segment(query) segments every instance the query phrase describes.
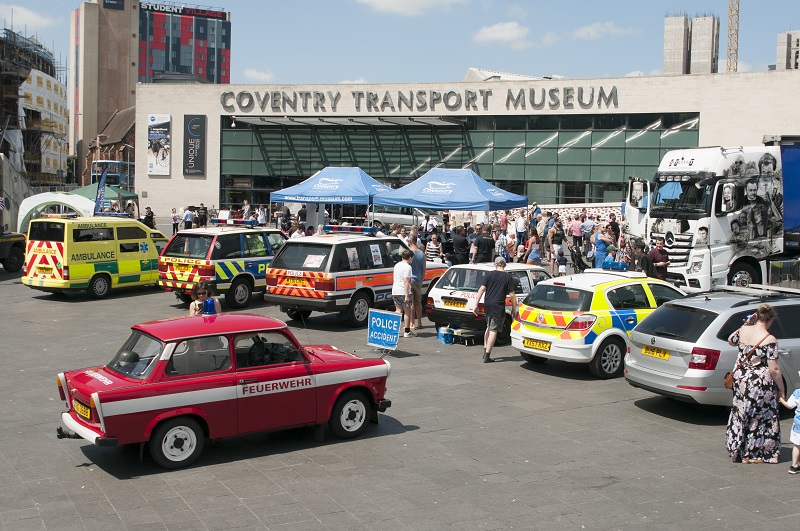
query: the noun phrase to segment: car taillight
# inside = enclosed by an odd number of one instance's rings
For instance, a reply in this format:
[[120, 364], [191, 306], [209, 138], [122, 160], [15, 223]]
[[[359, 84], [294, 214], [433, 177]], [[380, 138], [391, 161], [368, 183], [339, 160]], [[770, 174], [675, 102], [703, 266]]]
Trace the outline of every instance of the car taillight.
[[266, 277], [266, 285], [269, 286], [276, 286], [278, 282], [277, 275], [268, 274]]
[[212, 265], [202, 265], [197, 267], [198, 274], [201, 278], [201, 280], [214, 280], [216, 277], [215, 267]]
[[477, 320], [481, 320], [484, 319], [485, 311], [484, 303], [479, 302], [477, 305], [477, 311], [475, 316]]
[[66, 401], [66, 394], [62, 386], [61, 378], [57, 376], [57, 383], [59, 394], [60, 397], [62, 401]]
[[595, 315], [587, 314], [583, 314], [574, 318], [567, 326], [565, 330], [572, 331], [581, 331], [590, 329], [594, 324], [597, 318]]
[[159, 273], [166, 273], [168, 270], [168, 266], [166, 262], [163, 262], [159, 261], [158, 268]]
[[315, 289], [319, 291], [335, 291], [335, 279], [330, 279], [324, 278], [326, 279], [315, 279]]
[[694, 347], [691, 352], [690, 362], [688, 366], [689, 369], [712, 370], [716, 368], [721, 352], [718, 350], [707, 349], [698, 347]]
[[62, 279], [64, 280], [68, 280], [70, 279], [69, 266], [63, 266], [62, 271]]

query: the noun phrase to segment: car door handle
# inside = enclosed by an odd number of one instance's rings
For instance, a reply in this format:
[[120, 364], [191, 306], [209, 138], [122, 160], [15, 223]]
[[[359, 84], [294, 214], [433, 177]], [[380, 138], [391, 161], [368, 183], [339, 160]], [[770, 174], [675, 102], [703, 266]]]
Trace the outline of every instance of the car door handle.
[[633, 317], [629, 317], [625, 319], [626, 322], [630, 324], [634, 324], [636, 321], [637, 320]]
[[788, 350], [790, 349], [777, 349], [777, 352], [780, 354], [784, 355], [788, 355], [790, 351]]
[[255, 378], [251, 378], [253, 379], [240, 379], [239, 382], [240, 385], [244, 385], [248, 384], [257, 383], [259, 379]]

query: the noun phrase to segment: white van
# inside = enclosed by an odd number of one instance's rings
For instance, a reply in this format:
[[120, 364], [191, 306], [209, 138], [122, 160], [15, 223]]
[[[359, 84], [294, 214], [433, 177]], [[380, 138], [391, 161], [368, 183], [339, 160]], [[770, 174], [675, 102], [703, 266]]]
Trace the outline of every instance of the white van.
[[408, 207], [383, 206], [375, 205], [373, 210], [368, 211], [367, 216], [367, 225], [381, 227], [399, 223], [407, 227], [422, 225], [425, 220], [425, 216], [428, 215], [436, 219], [438, 228], [441, 228], [442, 224], [441, 217], [437, 211], [428, 209]]

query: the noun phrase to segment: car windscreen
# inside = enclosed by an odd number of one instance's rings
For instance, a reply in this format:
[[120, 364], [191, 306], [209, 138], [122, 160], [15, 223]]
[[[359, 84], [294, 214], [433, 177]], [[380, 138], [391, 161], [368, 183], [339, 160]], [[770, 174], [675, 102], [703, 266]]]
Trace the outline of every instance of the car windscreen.
[[133, 331], [112, 360], [107, 366], [109, 370], [131, 378], [144, 379], [151, 373], [164, 347], [163, 343], [150, 336], [138, 331]]
[[477, 292], [483, 282], [486, 272], [485, 270], [479, 270], [463, 268], [454, 268], [447, 271], [436, 284], [436, 288], [443, 289], [456, 290], [472, 292]]
[[591, 307], [593, 293], [589, 291], [560, 285], [539, 283], [524, 299], [524, 305], [535, 307], [539, 309], [554, 311], [588, 311]]
[[65, 230], [63, 222], [35, 221], [30, 223], [28, 237], [28, 241], [39, 241], [64, 242], [64, 238]]
[[283, 246], [274, 259], [271, 265], [271, 268], [308, 271], [324, 271], [328, 262], [328, 258], [332, 248], [330, 245], [320, 244], [295, 243], [291, 240]]
[[667, 304], [659, 308], [636, 326], [636, 331], [642, 333], [655, 336], [676, 339], [693, 343], [697, 341], [703, 333], [714, 321], [718, 317], [717, 313], [711, 311], [678, 304]]
[[190, 234], [182, 234], [178, 233], [170, 242], [162, 254], [162, 256], [201, 259], [206, 259], [214, 237], [213, 235]]

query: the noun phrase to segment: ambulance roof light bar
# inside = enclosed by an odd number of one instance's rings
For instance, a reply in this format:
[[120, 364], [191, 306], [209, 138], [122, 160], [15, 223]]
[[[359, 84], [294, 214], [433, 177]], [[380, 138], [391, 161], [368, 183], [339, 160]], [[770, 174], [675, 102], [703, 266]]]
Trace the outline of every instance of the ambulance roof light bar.
[[224, 225], [247, 226], [253, 228], [258, 224], [257, 220], [231, 219], [213, 218], [209, 221], [215, 225]]
[[97, 212], [93, 215], [96, 217], [109, 217], [126, 218], [130, 218], [129, 214], [127, 213], [111, 212]]
[[336, 233], [357, 233], [369, 235], [375, 235], [378, 229], [374, 227], [364, 226], [352, 226], [330, 225], [326, 225], [322, 228], [325, 232]]
[[44, 218], [65, 219], [73, 219], [79, 217], [77, 214], [73, 213], [66, 214], [64, 213], [48, 213], [40, 215], [40, 218]]

